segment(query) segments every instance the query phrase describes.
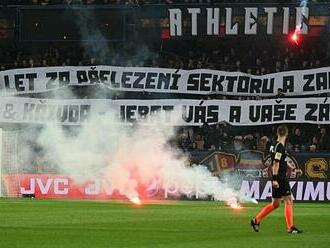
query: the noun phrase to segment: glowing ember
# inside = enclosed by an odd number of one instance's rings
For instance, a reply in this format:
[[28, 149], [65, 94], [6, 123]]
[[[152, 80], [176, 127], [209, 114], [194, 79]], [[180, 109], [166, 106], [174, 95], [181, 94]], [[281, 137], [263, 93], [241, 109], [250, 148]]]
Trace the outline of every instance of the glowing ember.
[[141, 205], [141, 201], [138, 197], [134, 197], [130, 199], [129, 199], [133, 204], [137, 205]]
[[227, 203], [228, 206], [234, 209], [241, 209], [242, 207], [236, 198], [232, 198], [228, 200]]

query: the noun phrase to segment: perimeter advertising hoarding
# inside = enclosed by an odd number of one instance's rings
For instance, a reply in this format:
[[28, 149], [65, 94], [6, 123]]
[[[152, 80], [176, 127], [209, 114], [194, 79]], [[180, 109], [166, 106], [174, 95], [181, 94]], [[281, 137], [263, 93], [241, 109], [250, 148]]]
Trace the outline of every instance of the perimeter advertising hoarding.
[[[24, 194], [29, 195], [34, 195], [38, 198], [53, 198], [108, 199], [124, 199], [125, 197], [111, 188], [111, 182], [99, 181], [91, 181], [82, 183], [78, 183], [68, 176], [57, 174], [24, 174], [20, 175], [2, 175], [6, 195], [17, 196]], [[269, 180], [269, 157], [260, 152], [254, 151], [242, 151], [238, 155], [220, 152], [215, 152], [207, 156], [202, 159], [203, 164], [209, 168], [214, 174], [221, 176], [230, 173], [241, 180], [234, 187], [245, 194], [258, 200], [269, 200], [271, 197], [271, 183]], [[326, 153], [317, 153], [313, 154], [301, 153], [289, 157], [288, 163], [290, 165], [287, 172], [292, 190], [293, 196], [296, 201], [307, 201], [330, 202], [330, 183], [329, 179], [330, 173], [329, 167], [330, 159], [330, 154]], [[142, 199], [177, 199], [178, 195], [175, 188], [175, 183], [161, 189], [156, 182], [151, 185], [145, 186], [140, 186], [138, 190]], [[295, 171], [294, 168], [300, 168], [303, 172], [303, 176], [298, 176]]]

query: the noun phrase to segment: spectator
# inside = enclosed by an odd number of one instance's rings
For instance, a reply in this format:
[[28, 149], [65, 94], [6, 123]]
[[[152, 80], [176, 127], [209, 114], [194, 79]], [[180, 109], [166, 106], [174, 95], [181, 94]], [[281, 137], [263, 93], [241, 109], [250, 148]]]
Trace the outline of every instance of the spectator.
[[256, 148], [256, 142], [253, 136], [254, 135], [249, 134], [244, 137], [243, 142], [242, 144], [244, 149], [247, 150], [255, 150]]
[[185, 151], [190, 150], [192, 147], [192, 143], [189, 136], [188, 137], [188, 133], [183, 131], [180, 135], [179, 133], [179, 147]]
[[315, 152], [319, 150], [318, 147], [319, 149], [319, 141], [317, 137], [315, 135], [312, 139], [311, 144], [309, 147], [309, 151], [311, 152]]
[[214, 148], [215, 149], [220, 149], [220, 140], [223, 132], [222, 128], [220, 124], [217, 124], [212, 126], [210, 132], [210, 143]]
[[326, 151], [330, 151], [330, 138], [327, 132], [327, 129], [324, 127], [320, 129], [319, 147], [319, 150]]
[[303, 140], [302, 134], [300, 128], [295, 128], [294, 130], [294, 134], [290, 140], [291, 145], [292, 143], [293, 149], [296, 152], [300, 152], [304, 141]]
[[228, 151], [228, 150], [232, 150], [232, 145], [231, 140], [227, 132], [226, 133], [225, 131], [220, 139], [220, 145], [221, 149]]
[[203, 136], [199, 134], [196, 134], [196, 135], [193, 142], [193, 148], [199, 150], [204, 150], [204, 142], [205, 144]]
[[264, 137], [261, 137], [257, 145], [257, 150], [264, 152], [268, 152], [269, 148], [270, 141], [268, 137], [266, 136], [262, 136]]
[[239, 135], [240, 136], [235, 136], [234, 139], [233, 143], [233, 147], [236, 152], [238, 152], [242, 150], [243, 150], [243, 137]]

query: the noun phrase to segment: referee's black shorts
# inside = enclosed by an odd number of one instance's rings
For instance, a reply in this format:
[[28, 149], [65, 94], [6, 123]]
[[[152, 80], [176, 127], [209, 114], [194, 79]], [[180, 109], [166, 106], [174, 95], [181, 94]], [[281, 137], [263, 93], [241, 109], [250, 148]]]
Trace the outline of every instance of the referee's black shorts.
[[280, 179], [282, 180], [278, 180], [279, 186], [279, 188], [276, 188], [272, 187], [272, 197], [275, 198], [280, 198], [284, 196], [288, 196], [291, 195], [291, 190], [289, 182], [287, 179]]

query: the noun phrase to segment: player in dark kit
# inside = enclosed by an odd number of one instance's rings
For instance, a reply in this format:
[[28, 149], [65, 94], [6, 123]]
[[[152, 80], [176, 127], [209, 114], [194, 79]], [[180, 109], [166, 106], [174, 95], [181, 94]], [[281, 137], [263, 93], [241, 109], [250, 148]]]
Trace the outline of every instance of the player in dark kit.
[[[270, 149], [271, 154], [272, 158], [272, 175], [273, 173], [272, 182], [272, 203], [267, 205], [259, 212], [255, 218], [251, 219], [251, 225], [255, 232], [259, 232], [259, 227], [261, 220], [274, 210], [278, 208], [282, 199], [285, 203], [285, 217], [288, 229], [288, 233], [301, 233], [302, 231], [296, 228], [293, 223], [293, 202], [291, 194], [291, 191], [288, 179], [286, 175], [287, 167], [285, 145], [286, 140], [288, 136], [288, 128], [284, 125], [280, 125], [277, 130], [277, 141], [273, 143]], [[298, 170], [297, 173], [301, 175], [301, 170]]]

